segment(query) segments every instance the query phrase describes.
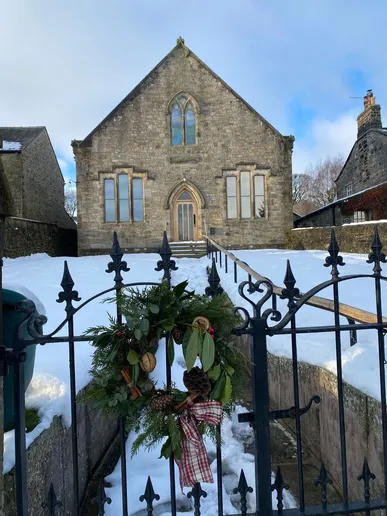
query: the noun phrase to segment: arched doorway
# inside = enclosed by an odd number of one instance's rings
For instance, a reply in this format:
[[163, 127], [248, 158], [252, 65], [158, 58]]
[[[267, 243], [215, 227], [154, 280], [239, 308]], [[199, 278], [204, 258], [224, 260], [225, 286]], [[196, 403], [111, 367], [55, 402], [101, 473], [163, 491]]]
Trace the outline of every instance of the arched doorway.
[[172, 214], [174, 233], [174, 241], [193, 241], [197, 240], [198, 216], [197, 202], [191, 193], [186, 189], [182, 189], [175, 197], [172, 203]]

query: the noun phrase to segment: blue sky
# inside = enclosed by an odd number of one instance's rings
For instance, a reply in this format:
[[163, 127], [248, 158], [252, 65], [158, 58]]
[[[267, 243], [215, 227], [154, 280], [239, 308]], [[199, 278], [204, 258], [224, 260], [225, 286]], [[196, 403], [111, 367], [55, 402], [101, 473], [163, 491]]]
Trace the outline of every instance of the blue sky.
[[14, 0], [1, 6], [0, 57], [2, 76], [0, 83], [0, 125], [46, 125], [65, 176], [74, 178], [75, 167], [70, 143], [72, 139], [83, 139], [102, 119], [175, 45], [177, 37], [182, 36], [190, 49], [194, 52], [282, 133], [296, 135], [293, 164], [293, 172], [302, 172], [308, 165], [328, 155], [347, 155], [356, 137], [356, 117], [362, 109], [362, 99], [349, 99], [364, 95], [368, 88], [372, 88], [378, 102], [387, 110], [387, 70], [384, 39], [387, 22], [387, 2], [383, 0], [325, 0], [319, 3], [309, 0], [198, 0], [194, 2], [163, 0], [112, 0], [108, 2], [97, 0]]

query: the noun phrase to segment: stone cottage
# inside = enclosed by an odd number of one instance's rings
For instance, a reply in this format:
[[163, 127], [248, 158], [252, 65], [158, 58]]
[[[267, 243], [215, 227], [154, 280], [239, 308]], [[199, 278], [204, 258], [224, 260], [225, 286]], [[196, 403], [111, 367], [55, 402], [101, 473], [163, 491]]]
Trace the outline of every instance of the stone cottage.
[[330, 204], [295, 220], [295, 227], [305, 227], [339, 225], [344, 223], [363, 222], [374, 220], [387, 219], [387, 129], [382, 127], [381, 106], [375, 103], [375, 98], [371, 89], [364, 97], [364, 109], [357, 118], [358, 129], [357, 138], [341, 171], [336, 180], [337, 200]]
[[45, 127], [0, 127], [0, 181], [1, 185], [0, 194], [3, 203], [7, 205], [7, 216], [5, 226], [5, 255], [11, 257], [20, 256], [37, 252], [46, 252], [53, 255], [58, 254], [75, 254], [76, 248], [76, 225], [66, 212], [64, 208], [64, 179], [47, 131]]
[[200, 241], [206, 233], [227, 247], [284, 247], [286, 233], [292, 226], [291, 182], [293, 137], [282, 135], [194, 54], [180, 37], [175, 47], [84, 140], [74, 140], [72, 144], [76, 160], [78, 207], [78, 250], [80, 255], [102, 253], [110, 249], [113, 231], [118, 231], [121, 246], [128, 251], [154, 251], [159, 248], [163, 230], [167, 231], [170, 240], [181, 242]]

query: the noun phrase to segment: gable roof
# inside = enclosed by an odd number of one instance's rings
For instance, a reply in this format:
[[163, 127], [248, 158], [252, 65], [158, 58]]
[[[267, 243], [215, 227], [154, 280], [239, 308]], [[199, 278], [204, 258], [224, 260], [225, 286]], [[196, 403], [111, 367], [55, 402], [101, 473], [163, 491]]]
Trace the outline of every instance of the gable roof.
[[104, 123], [110, 119], [124, 104], [135, 97], [140, 91], [142, 87], [148, 80], [172, 55], [177, 48], [181, 47], [184, 49], [186, 57], [190, 55], [216, 79], [225, 87], [252, 112], [277, 135], [281, 137], [285, 137], [263, 117], [234, 90], [222, 79], [194, 53], [186, 46], [182, 38], [178, 38], [177, 43], [175, 46], [137, 85], [95, 128], [81, 141], [74, 141], [80, 144], [88, 141]]
[[[355, 148], [359, 141], [365, 137], [365, 136], [371, 132], [375, 132], [385, 136], [387, 137], [387, 131], [384, 129], [371, 128], [363, 134], [358, 138], [356, 140], [352, 147], [350, 152], [339, 174], [335, 180], [336, 183], [345, 169], [345, 168]], [[387, 147], [387, 139], [385, 143]]]
[[38, 126], [36, 127], [0, 127], [0, 139], [2, 138], [3, 141], [12, 143], [13, 144], [18, 143], [21, 145], [9, 145], [8, 148], [4, 148], [0, 147], [0, 152], [10, 152], [21, 151], [31, 143], [45, 128], [44, 126]]

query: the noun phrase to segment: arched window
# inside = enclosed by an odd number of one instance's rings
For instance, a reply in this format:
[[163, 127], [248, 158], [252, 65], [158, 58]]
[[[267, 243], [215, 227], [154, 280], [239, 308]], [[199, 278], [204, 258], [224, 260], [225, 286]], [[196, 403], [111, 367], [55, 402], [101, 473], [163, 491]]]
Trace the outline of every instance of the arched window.
[[196, 117], [196, 112], [193, 101], [191, 98], [184, 94], [180, 94], [172, 101], [170, 113], [171, 133], [171, 144], [174, 146], [183, 144], [188, 145], [192, 145], [196, 144], [196, 126], [197, 122]]

